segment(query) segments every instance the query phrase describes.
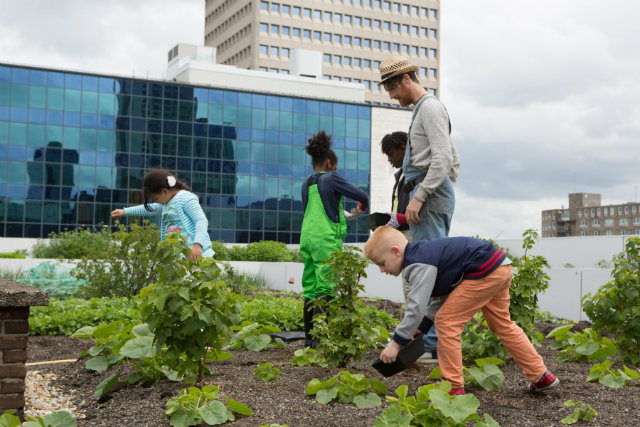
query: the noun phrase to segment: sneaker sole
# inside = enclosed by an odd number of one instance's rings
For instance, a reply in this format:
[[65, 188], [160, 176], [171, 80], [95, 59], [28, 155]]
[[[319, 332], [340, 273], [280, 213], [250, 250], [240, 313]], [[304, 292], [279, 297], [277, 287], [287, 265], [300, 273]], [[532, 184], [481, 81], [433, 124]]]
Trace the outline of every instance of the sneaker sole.
[[530, 389], [530, 391], [535, 392], [543, 391], [551, 389], [557, 386], [560, 382], [560, 381], [557, 377], [556, 380], [552, 383], [547, 386], [538, 388]]
[[417, 363], [431, 364], [429, 363], [438, 363], [438, 359], [420, 359], [420, 358], [415, 361]]

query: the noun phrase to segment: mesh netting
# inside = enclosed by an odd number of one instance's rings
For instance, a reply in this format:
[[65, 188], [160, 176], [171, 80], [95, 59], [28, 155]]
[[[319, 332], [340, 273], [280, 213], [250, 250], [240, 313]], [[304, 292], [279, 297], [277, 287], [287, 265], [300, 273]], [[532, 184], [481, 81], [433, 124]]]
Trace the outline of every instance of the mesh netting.
[[85, 281], [74, 278], [70, 273], [71, 269], [59, 263], [51, 262], [43, 262], [36, 266], [27, 270], [18, 277], [16, 281], [47, 291], [51, 298], [64, 299], [79, 295], [79, 287], [85, 285]]

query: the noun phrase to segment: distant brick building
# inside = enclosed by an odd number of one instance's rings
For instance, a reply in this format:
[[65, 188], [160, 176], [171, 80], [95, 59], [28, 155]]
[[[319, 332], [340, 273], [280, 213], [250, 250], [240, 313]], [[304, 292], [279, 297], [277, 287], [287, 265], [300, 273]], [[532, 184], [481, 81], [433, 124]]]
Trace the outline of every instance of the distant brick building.
[[598, 236], [611, 235], [640, 235], [640, 202], [630, 202], [624, 204], [601, 206], [601, 194], [591, 193], [575, 193], [569, 195], [569, 209], [562, 208], [542, 211], [542, 237]]

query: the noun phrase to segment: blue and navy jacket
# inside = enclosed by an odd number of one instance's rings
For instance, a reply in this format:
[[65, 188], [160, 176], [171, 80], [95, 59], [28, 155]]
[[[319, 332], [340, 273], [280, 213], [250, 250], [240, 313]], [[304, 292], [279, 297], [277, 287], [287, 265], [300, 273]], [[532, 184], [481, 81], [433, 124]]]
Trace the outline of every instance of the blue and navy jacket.
[[423, 330], [422, 326], [434, 319], [437, 310], [441, 304], [435, 303], [429, 304], [429, 298], [447, 296], [463, 280], [476, 280], [486, 277], [502, 265], [511, 263], [505, 252], [488, 242], [473, 238], [465, 237], [452, 237], [406, 244], [403, 265], [403, 277], [409, 282], [411, 289], [408, 296], [407, 309], [402, 321], [395, 331], [393, 340], [404, 346], [409, 343], [414, 332], [418, 329]]

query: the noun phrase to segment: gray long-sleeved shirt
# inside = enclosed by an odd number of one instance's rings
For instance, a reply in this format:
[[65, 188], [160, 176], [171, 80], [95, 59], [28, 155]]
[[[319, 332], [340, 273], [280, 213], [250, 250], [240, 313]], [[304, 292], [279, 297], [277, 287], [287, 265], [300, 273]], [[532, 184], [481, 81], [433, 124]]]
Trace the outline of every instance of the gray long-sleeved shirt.
[[450, 125], [449, 116], [443, 104], [436, 97], [426, 94], [426, 98], [417, 111], [410, 130], [410, 141], [411, 145], [409, 162], [414, 166], [427, 172], [422, 182], [418, 185], [414, 197], [419, 201], [423, 202], [440, 186], [448, 175], [452, 183], [456, 182], [460, 165], [460, 158], [453, 141], [450, 136]]

